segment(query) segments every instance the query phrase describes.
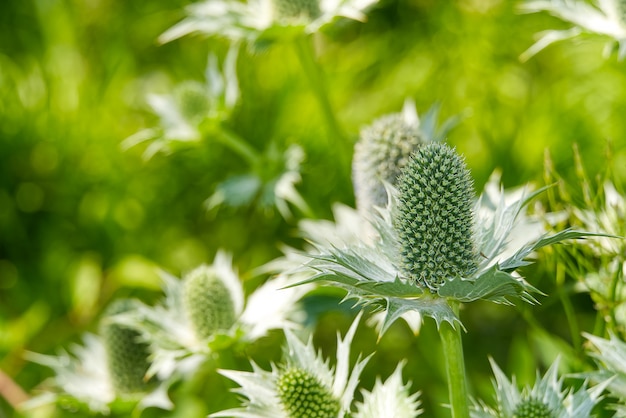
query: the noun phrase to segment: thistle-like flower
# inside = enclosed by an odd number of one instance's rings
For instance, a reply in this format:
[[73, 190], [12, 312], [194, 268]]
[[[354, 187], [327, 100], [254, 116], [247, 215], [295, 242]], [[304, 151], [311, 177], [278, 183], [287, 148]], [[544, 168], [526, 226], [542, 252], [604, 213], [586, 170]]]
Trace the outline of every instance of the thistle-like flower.
[[360, 375], [370, 357], [363, 359], [359, 357], [354, 365], [350, 367], [350, 347], [359, 322], [360, 314], [355, 320], [343, 339], [338, 336], [336, 365], [332, 367], [313, 346], [310, 338], [307, 343], [303, 343], [289, 329], [285, 330], [287, 343], [284, 362], [280, 366], [272, 365], [271, 371], [267, 371], [252, 362], [252, 372], [247, 372], [232, 370], [221, 370], [220, 373], [241, 386], [234, 391], [247, 398], [242, 407], [212, 414], [211, 417], [300, 418], [308, 417], [331, 418], [341, 418], [349, 413]]
[[378, 378], [371, 392], [362, 389], [363, 401], [357, 404], [357, 411], [354, 415], [354, 418], [413, 418], [419, 416], [423, 412], [420, 408], [419, 393], [410, 394], [409, 389], [410, 384], [404, 384], [402, 380], [402, 371], [403, 363], [400, 363], [395, 370], [383, 384]]
[[197, 144], [203, 139], [203, 129], [219, 129], [219, 123], [228, 118], [239, 98], [239, 89], [236, 71], [236, 62], [238, 49], [235, 45], [228, 52], [221, 70], [216, 56], [210, 53], [205, 74], [205, 82], [191, 81], [182, 82], [174, 88], [172, 94], [166, 95], [148, 94], [147, 101], [152, 110], [159, 118], [160, 126], [141, 130], [125, 139], [120, 146], [125, 150], [146, 142], [150, 142], [142, 156], [147, 160], [160, 152], [168, 154], [181, 147]]
[[355, 298], [358, 304], [371, 305], [385, 314], [381, 327], [381, 334], [397, 319], [410, 311], [434, 318], [438, 326], [443, 322], [455, 323], [459, 321], [450, 303], [469, 302], [481, 299], [498, 303], [511, 304], [511, 298], [517, 298], [533, 304], [537, 301], [530, 293], [539, 292], [514, 273], [517, 269], [530, 263], [526, 258], [539, 248], [566, 240], [595, 235], [590, 233], [566, 230], [547, 236], [538, 236], [534, 232], [515, 241], [517, 248], [507, 248], [516, 223], [525, 220], [525, 206], [538, 192], [523, 195], [509, 204], [502, 189], [495, 198], [492, 191], [484, 194], [473, 203], [472, 181], [461, 157], [452, 149], [441, 143], [432, 143], [417, 149], [401, 175], [397, 190], [388, 185], [389, 203], [372, 221], [377, 233], [375, 238], [341, 246], [330, 246], [325, 241], [313, 242], [316, 250], [308, 254], [310, 260], [304, 267], [313, 276], [302, 283], [323, 281], [348, 290], [347, 298]]
[[159, 40], [165, 43], [189, 34], [196, 33], [212, 36], [222, 36], [234, 40], [243, 40], [260, 45], [280, 39], [292, 38], [301, 34], [312, 34], [331, 22], [338, 16], [361, 21], [365, 20], [364, 11], [377, 0], [249, 0], [243, 3], [230, 0], [212, 0], [196, 3], [187, 8], [187, 17], [160, 36]]
[[122, 318], [125, 323], [142, 332], [143, 338], [149, 343], [152, 354], [152, 363], [147, 376], [157, 375], [161, 380], [179, 377], [193, 372], [211, 353], [233, 345], [237, 342], [251, 342], [265, 335], [270, 329], [296, 328], [297, 302], [310, 288], [284, 288], [290, 284], [283, 275], [269, 280], [254, 291], [246, 300], [240, 279], [233, 269], [230, 257], [222, 252], [218, 252], [212, 265], [203, 265], [190, 272], [181, 280], [163, 272], [165, 300], [161, 305], [153, 306], [142, 305], [134, 312]]
[[594, 407], [601, 398], [601, 394], [606, 386], [600, 385], [588, 389], [585, 382], [577, 391], [563, 388], [563, 378], [558, 378], [558, 358], [547, 371], [543, 377], [537, 376], [535, 384], [531, 387], [526, 387], [521, 390], [517, 387], [515, 377], [510, 381], [501, 369], [491, 359], [491, 364], [495, 375], [494, 386], [497, 404], [494, 408], [483, 403], [475, 401], [471, 414], [471, 418], [498, 418], [502, 417], [523, 418], [589, 418]]
[[45, 403], [56, 403], [63, 406], [83, 407], [92, 412], [108, 414], [113, 410], [120, 412], [129, 412], [135, 408], [139, 410], [152, 406], [170, 410], [173, 406], [167, 394], [167, 385], [158, 382], [153, 379], [148, 383], [146, 375], [149, 365], [149, 354], [148, 347], [137, 331], [118, 319], [139, 307], [139, 301], [122, 299], [113, 302], [106, 311], [100, 323], [100, 335], [86, 334], [83, 338], [84, 345], [73, 345], [69, 352], [63, 351], [57, 356], [28, 353], [27, 358], [32, 361], [50, 367], [55, 373], [54, 377], [44, 383], [44, 392], [27, 402], [23, 408], [31, 409]]
[[616, 336], [612, 334], [609, 339], [605, 339], [588, 334], [584, 335], [594, 347], [590, 354], [594, 359], [597, 365], [597, 370], [582, 374], [582, 376], [587, 377], [599, 384], [607, 385], [607, 390], [611, 396], [619, 402], [611, 406], [616, 410], [616, 417], [626, 417], [626, 343]]
[[395, 185], [402, 169], [407, 165], [410, 155], [421, 146], [431, 142], [437, 142], [442, 141], [450, 128], [456, 123], [455, 119], [449, 119], [438, 129], [436, 125], [439, 110], [439, 106], [435, 105], [420, 119], [416, 111], [414, 102], [406, 99], [402, 112], [386, 115], [377, 119], [371, 124], [361, 130], [359, 139], [355, 145], [352, 167], [352, 174], [357, 206], [360, 211], [365, 214], [372, 212], [374, 207], [384, 207], [388, 200], [384, 182]]
[[559, 18], [574, 24], [573, 28], [565, 30], [551, 30], [541, 33], [538, 41], [522, 54], [521, 59], [526, 60], [553, 43], [562, 40], [573, 38], [583, 33], [595, 34], [612, 38], [605, 50], [605, 56], [614, 50], [616, 45], [618, 59], [623, 59], [626, 55], [626, 3], [622, 0], [596, 0], [594, 6], [582, 0], [529, 0], [520, 4], [520, 11], [528, 13], [546, 11]]

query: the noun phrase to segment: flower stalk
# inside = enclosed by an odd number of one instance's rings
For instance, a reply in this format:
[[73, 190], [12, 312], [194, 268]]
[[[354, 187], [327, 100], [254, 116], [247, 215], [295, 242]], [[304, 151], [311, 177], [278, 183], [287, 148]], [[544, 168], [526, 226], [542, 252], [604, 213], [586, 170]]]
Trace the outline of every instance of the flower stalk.
[[[440, 328], [440, 332], [445, 360], [450, 404], [453, 418], [469, 418], [469, 408], [463, 349], [462, 343], [461, 328], [458, 324], [454, 326], [449, 323], [443, 323]], [[458, 317], [459, 306], [459, 302], [453, 301], [448, 301], [454, 312]]]

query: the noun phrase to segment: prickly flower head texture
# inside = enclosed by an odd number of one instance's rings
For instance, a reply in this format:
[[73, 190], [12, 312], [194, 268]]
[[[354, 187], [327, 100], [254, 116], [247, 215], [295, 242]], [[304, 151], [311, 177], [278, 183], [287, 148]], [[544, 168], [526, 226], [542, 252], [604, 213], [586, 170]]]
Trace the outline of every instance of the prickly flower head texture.
[[224, 280], [220, 279], [216, 270], [210, 266], [205, 265], [197, 268], [187, 275], [183, 282], [183, 303], [194, 331], [200, 339], [206, 339], [213, 335], [219, 330], [229, 330], [237, 319], [234, 302], [232, 298], [231, 293]]
[[515, 418], [590, 418], [592, 410], [601, 397], [605, 385], [599, 385], [588, 389], [586, 383], [576, 391], [563, 388], [563, 379], [558, 377], [558, 358], [547, 371], [543, 377], [538, 376], [534, 385], [520, 390], [516, 385], [515, 378], [510, 382], [505, 373], [491, 360], [495, 378], [494, 384], [497, 404], [495, 409], [483, 403], [475, 402], [471, 414], [472, 418], [510, 417]]
[[399, 181], [399, 203], [395, 226], [398, 236], [402, 272], [410, 281], [435, 290], [447, 280], [456, 277], [469, 277], [476, 269], [478, 260], [472, 234], [473, 228], [473, 210], [474, 188], [470, 174], [461, 156], [445, 144], [429, 144], [416, 152], [411, 158]]
[[328, 360], [324, 360], [319, 352], [315, 350], [310, 339], [307, 343], [302, 342], [290, 331], [286, 330], [287, 345], [283, 365], [273, 365], [271, 371], [267, 371], [252, 363], [252, 373], [235, 370], [221, 370], [220, 373], [240, 385], [235, 391], [246, 398], [242, 407], [214, 413], [210, 417], [275, 418], [342, 418], [349, 413], [360, 375], [369, 358], [362, 359], [359, 357], [354, 365], [350, 365], [350, 347], [360, 318], [360, 314], [355, 320], [343, 339], [338, 336], [337, 359], [335, 366], [331, 367]]
[[120, 393], [133, 393], [142, 391], [146, 389], [146, 383], [145, 376], [150, 364], [148, 360], [150, 353], [148, 344], [140, 340], [141, 336], [137, 330], [115, 321], [115, 315], [128, 312], [136, 308], [135, 301], [128, 299], [120, 299], [115, 301], [110, 305], [101, 321], [100, 327], [107, 356], [109, 370], [115, 389]]
[[393, 185], [398, 178], [402, 169], [407, 165], [410, 155], [422, 145], [426, 143], [426, 139], [419, 129], [418, 123], [407, 119], [403, 113], [397, 113], [384, 116], [376, 120], [361, 131], [359, 141], [355, 144], [352, 173], [358, 210], [368, 211], [374, 206], [384, 207], [388, 199], [383, 181]]
[[272, 11], [274, 15], [274, 19], [279, 22], [292, 22], [300, 20], [306, 23], [314, 20], [321, 15], [320, 6], [318, 0], [272, 0]]

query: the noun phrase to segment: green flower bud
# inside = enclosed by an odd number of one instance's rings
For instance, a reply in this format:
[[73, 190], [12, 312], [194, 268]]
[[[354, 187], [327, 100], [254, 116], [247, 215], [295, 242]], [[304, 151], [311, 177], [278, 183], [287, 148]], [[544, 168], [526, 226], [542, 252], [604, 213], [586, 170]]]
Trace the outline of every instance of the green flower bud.
[[554, 415], [551, 411], [548, 405], [540, 401], [531, 398], [523, 401], [517, 405], [513, 414], [513, 418], [554, 418]]
[[211, 104], [209, 98], [206, 86], [201, 83], [194, 81], [187, 81], [178, 85], [174, 91], [175, 102], [176, 102], [183, 117], [188, 121], [197, 123], [203, 120], [209, 113]]
[[183, 284], [183, 303], [195, 333], [200, 338], [207, 339], [219, 330], [227, 330], [235, 323], [236, 319], [234, 304], [229, 290], [224, 283], [217, 275], [215, 270], [207, 266], [201, 266], [188, 274], [185, 278]]
[[107, 357], [108, 366], [115, 390], [119, 393], [126, 394], [140, 392], [146, 388], [145, 376], [150, 364], [148, 358], [150, 353], [148, 344], [140, 340], [140, 333], [136, 330], [122, 324], [116, 323], [112, 316], [134, 310], [137, 302], [129, 299], [121, 299], [113, 302], [108, 308], [100, 324], [100, 330], [105, 348]]
[[286, 22], [303, 20], [308, 21], [312, 21], [321, 15], [321, 12], [318, 0], [273, 0], [274, 15], [277, 20]]
[[339, 402], [329, 393], [328, 389], [321, 384], [317, 378], [306, 371], [298, 368], [289, 368], [280, 375], [277, 381], [277, 392], [282, 405], [290, 418], [337, 418], [340, 408]]
[[373, 206], [384, 207], [387, 203], [387, 194], [383, 184], [383, 180], [392, 185], [396, 184], [402, 169], [407, 165], [410, 155], [427, 142], [417, 123], [409, 123], [403, 114], [398, 113], [381, 117], [362, 130], [359, 139], [355, 145], [352, 169], [352, 174], [355, 191], [357, 207], [361, 210], [369, 212]]
[[476, 270], [478, 260], [473, 239], [473, 182], [462, 157], [447, 145], [440, 143], [433, 143], [420, 148], [411, 158], [398, 182], [399, 198], [397, 215], [393, 222], [399, 239], [400, 264], [402, 272], [411, 281], [435, 290], [448, 279], [456, 276], [467, 277]]

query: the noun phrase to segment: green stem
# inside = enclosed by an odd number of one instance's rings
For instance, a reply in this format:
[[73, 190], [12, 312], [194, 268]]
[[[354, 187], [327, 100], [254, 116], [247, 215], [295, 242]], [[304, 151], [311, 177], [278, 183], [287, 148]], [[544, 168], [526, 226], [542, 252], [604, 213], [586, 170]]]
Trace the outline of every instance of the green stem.
[[237, 134], [222, 126], [216, 131], [216, 139], [246, 160], [251, 165], [255, 165], [259, 160], [259, 153]]
[[296, 38], [294, 42], [295, 49], [299, 60], [308, 79], [315, 95], [320, 105], [322, 112], [331, 135], [338, 139], [343, 140], [344, 136], [341, 128], [337, 120], [330, 101], [322, 71], [317, 61], [316, 61], [311, 38], [302, 36]]
[[[449, 395], [452, 414], [452, 418], [470, 418], [464, 359], [461, 331], [460, 325], [453, 326], [446, 322], [441, 325], [440, 333], [443, 347], [447, 374]], [[453, 301], [449, 301], [450, 304], [457, 317], [459, 312], [459, 302]]]

